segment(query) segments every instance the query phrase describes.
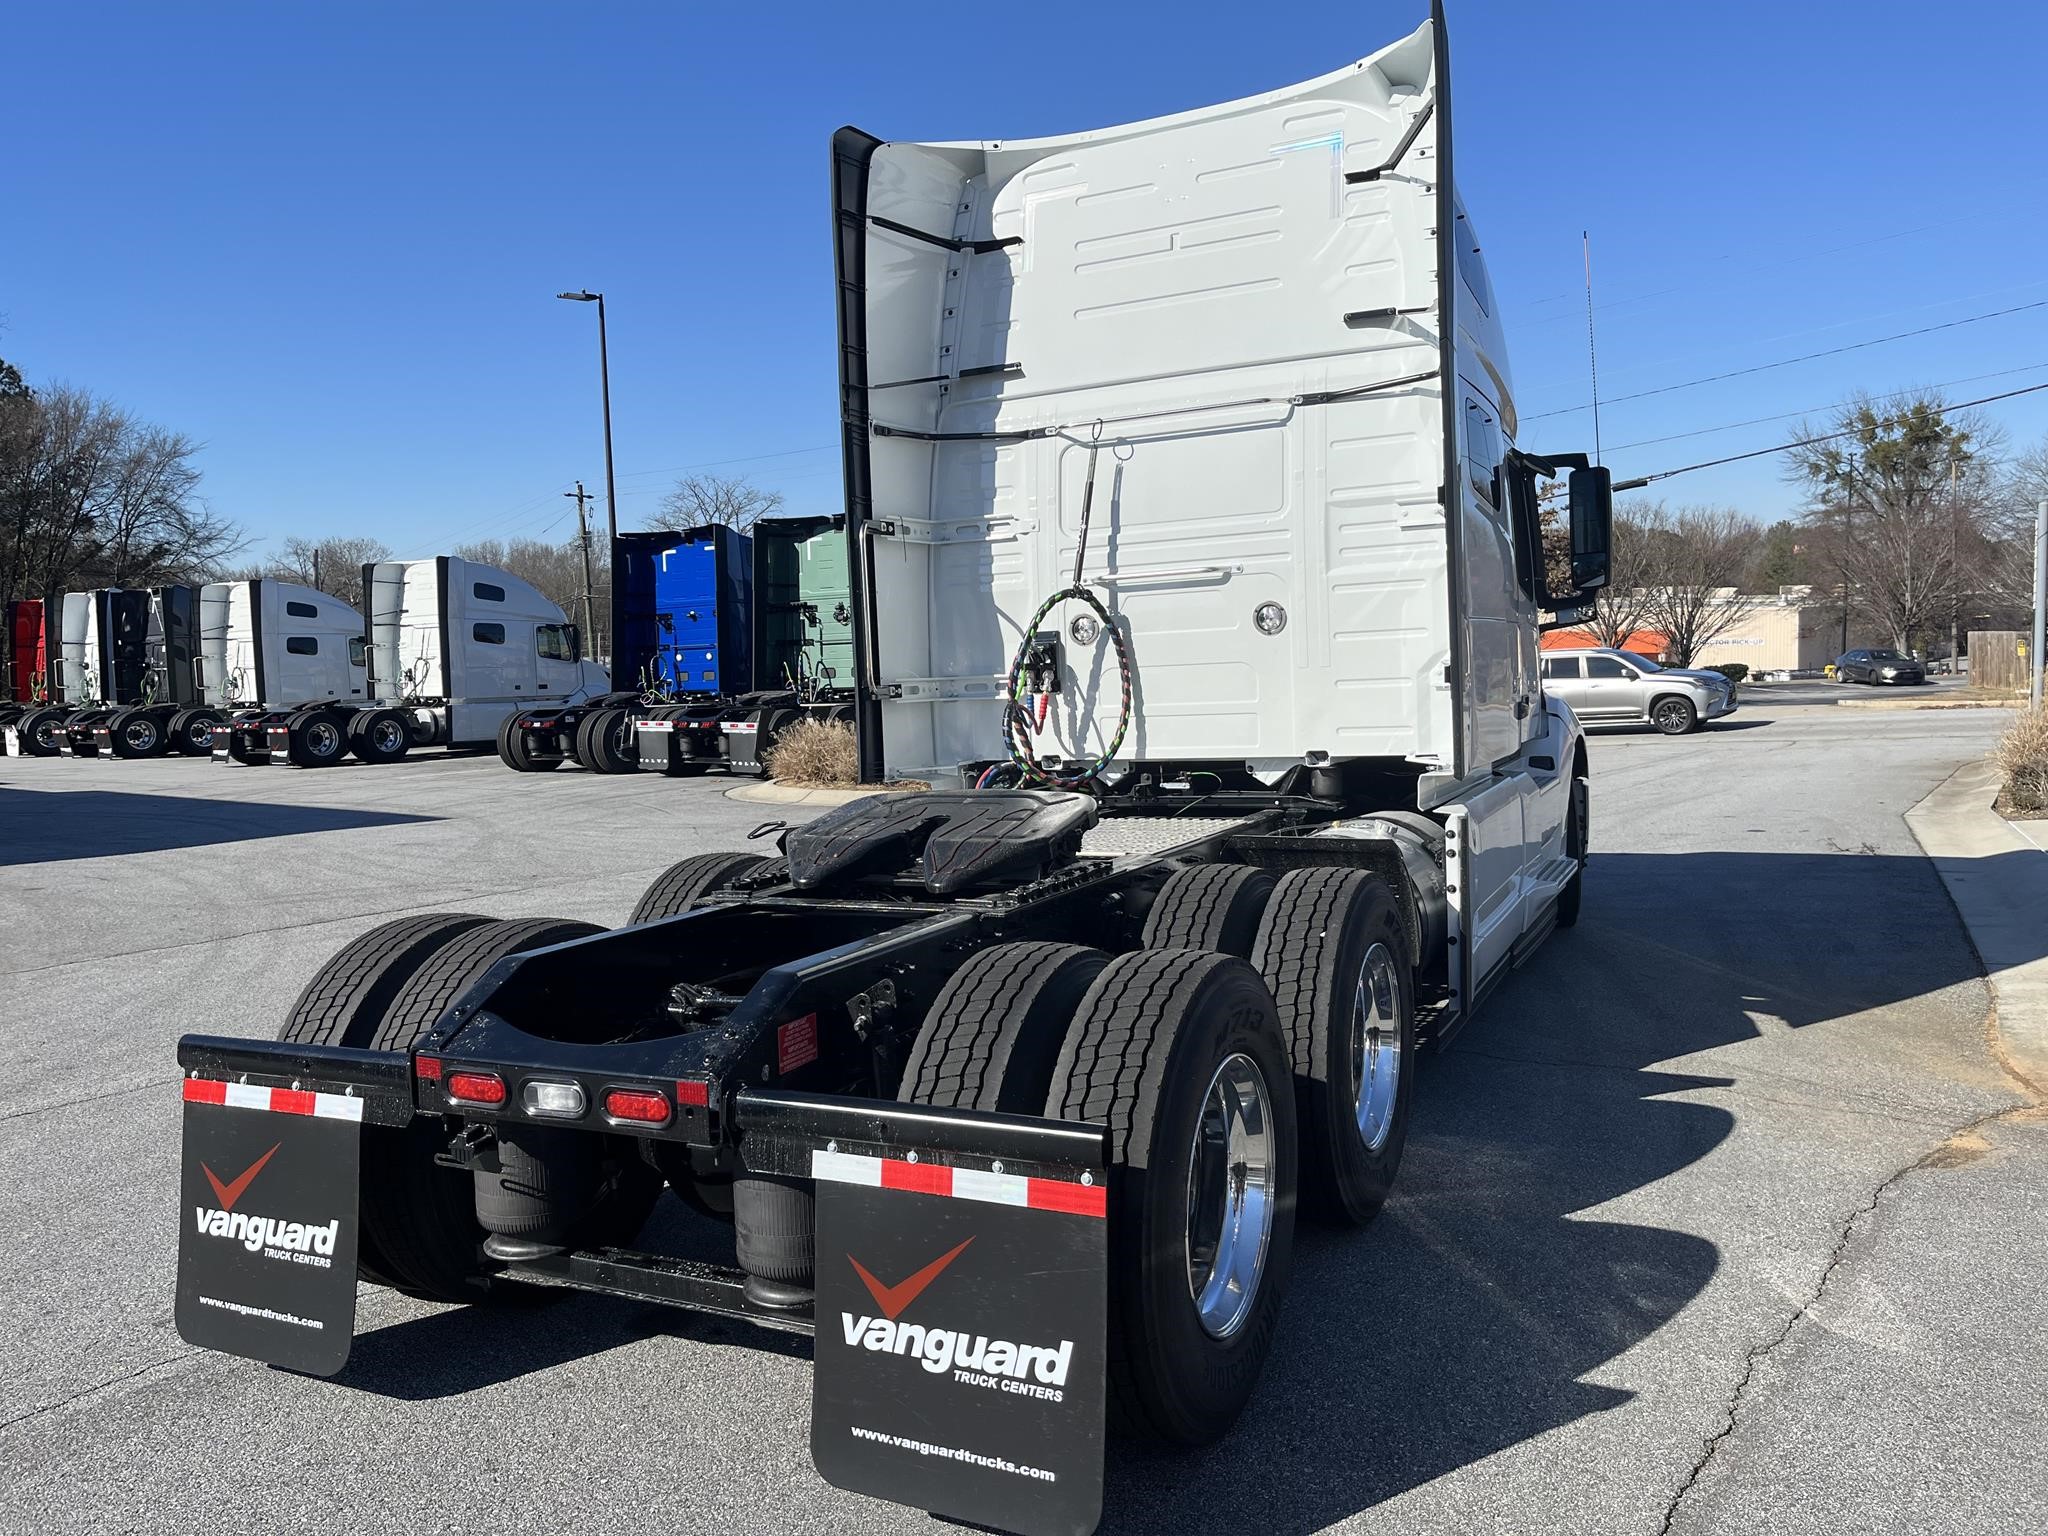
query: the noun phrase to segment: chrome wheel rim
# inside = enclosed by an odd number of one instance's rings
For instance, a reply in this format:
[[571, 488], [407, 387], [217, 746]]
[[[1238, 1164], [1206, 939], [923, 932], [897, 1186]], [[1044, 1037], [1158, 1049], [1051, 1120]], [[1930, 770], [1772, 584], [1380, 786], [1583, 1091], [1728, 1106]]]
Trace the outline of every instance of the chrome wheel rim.
[[307, 748], [316, 756], [325, 757], [338, 754], [342, 744], [340, 734], [334, 725], [325, 721], [315, 721], [307, 727], [306, 736]]
[[1384, 1147], [1393, 1126], [1403, 1063], [1403, 1045], [1398, 978], [1393, 957], [1384, 945], [1375, 943], [1368, 951], [1355, 986], [1350, 1019], [1350, 1063], [1357, 1129], [1368, 1151], [1376, 1154]]
[[382, 719], [371, 726], [369, 732], [373, 750], [382, 755], [395, 755], [404, 741], [405, 732], [398, 722]]
[[154, 724], [146, 720], [129, 721], [123, 728], [123, 737], [129, 747], [139, 753], [146, 753], [154, 747], [157, 739], [157, 733]]
[[1190, 1294], [1204, 1330], [1214, 1338], [1228, 1338], [1243, 1326], [1256, 1299], [1270, 1248], [1273, 1213], [1276, 1150], [1267, 1085], [1258, 1065], [1248, 1056], [1237, 1052], [1220, 1063], [1205, 1093], [1193, 1136], [1187, 1193], [1186, 1264]]

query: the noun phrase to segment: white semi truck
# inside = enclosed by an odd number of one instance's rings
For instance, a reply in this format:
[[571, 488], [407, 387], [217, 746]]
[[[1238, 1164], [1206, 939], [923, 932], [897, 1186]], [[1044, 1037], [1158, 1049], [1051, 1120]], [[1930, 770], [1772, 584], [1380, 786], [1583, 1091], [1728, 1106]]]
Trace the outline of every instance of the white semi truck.
[[371, 722], [368, 651], [361, 612], [347, 602], [311, 587], [270, 578], [207, 585], [200, 594], [200, 669], [204, 702], [225, 714], [210, 738], [215, 760], [260, 764], [271, 760], [270, 724], [280, 717], [286, 722], [284, 752], [291, 752], [290, 721], [303, 710], [334, 708], [349, 711], [341, 743], [373, 758], [380, 747], [401, 756], [407, 743], [406, 721], [394, 712], [378, 722], [377, 736], [366, 741], [362, 732]]
[[[313, 767], [337, 763], [350, 753], [367, 762], [395, 761], [415, 747], [493, 745], [503, 722], [516, 710], [537, 705], [572, 703], [607, 692], [606, 671], [581, 656], [580, 638], [562, 610], [529, 584], [493, 566], [445, 556], [421, 560], [376, 562], [362, 567], [366, 614], [356, 615], [346, 651], [348, 688], [306, 698], [298, 691], [313, 684], [283, 671], [265, 675], [262, 707], [239, 715], [216, 755]], [[289, 668], [296, 649], [310, 662], [323, 644], [316, 629], [329, 613], [337, 626], [349, 620], [298, 591], [298, 602], [315, 611], [295, 620], [289, 599], [263, 599], [263, 623], [249, 633], [264, 636], [263, 655], [276, 667]], [[321, 679], [334, 661], [322, 650]]]
[[[1253, 1393], [1282, 1317], [1297, 1216], [1356, 1228], [1380, 1209], [1401, 1165], [1419, 1050], [1453, 1032], [1506, 970], [1577, 911], [1589, 837], [1586, 752], [1571, 712], [1541, 692], [1538, 612], [1570, 609], [1605, 582], [1610, 483], [1581, 459], [1523, 453], [1494, 295], [1453, 181], [1448, 51], [1440, 9], [1411, 36], [1318, 80], [1215, 107], [1059, 139], [916, 145], [842, 129], [832, 145], [846, 505], [854, 547], [857, 726], [868, 777], [923, 777], [933, 790], [866, 797], [783, 833], [779, 858], [736, 852], [685, 858], [650, 887], [627, 927], [453, 914], [388, 922], [348, 944], [311, 980], [274, 1043], [190, 1035], [180, 1043], [186, 1113], [177, 1326], [189, 1342], [321, 1373], [340, 1369], [353, 1331], [357, 1274], [456, 1302], [562, 1285], [814, 1334], [811, 1456], [827, 1481], [989, 1528], [1085, 1533], [1099, 1516], [1106, 1429], [1189, 1445], [1223, 1436]], [[251, 1260], [206, 1180], [275, 1154], [276, 1186], [251, 1185], [247, 1220], [289, 1218], [334, 1261]], [[734, 1232], [728, 1268], [630, 1247], [663, 1185]], [[1567, 518], [1547, 559], [1537, 480], [1567, 479]]]

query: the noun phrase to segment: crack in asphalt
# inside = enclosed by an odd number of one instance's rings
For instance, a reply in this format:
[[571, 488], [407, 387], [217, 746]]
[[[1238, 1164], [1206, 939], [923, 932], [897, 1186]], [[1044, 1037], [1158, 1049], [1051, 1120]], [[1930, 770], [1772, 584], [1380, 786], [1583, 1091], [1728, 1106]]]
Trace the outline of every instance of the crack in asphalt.
[[0, 1422], [0, 1433], [49, 1413], [66, 1407], [155, 1370], [189, 1359], [201, 1351], [188, 1348], [93, 1385]]
[[1885, 1195], [1916, 1171], [1953, 1165], [1937, 1161], [1952, 1143], [1985, 1127], [2008, 1119], [2033, 1118], [2041, 1113], [2038, 1102], [2021, 1103], [1981, 1116], [1953, 1130], [1941, 1143], [1890, 1174], [1844, 1221], [1836, 1242], [1808, 1295], [1788, 1316], [1771, 1337], [1747, 1351], [1741, 1371], [1724, 1403], [1724, 1424], [1703, 1442], [1700, 1452], [1666, 1505], [1657, 1536], [1669, 1536], [1687, 1499], [1720, 1450], [1740, 1426], [1742, 1408], [1759, 1365], [1785, 1343], [1825, 1295], [1836, 1272], [1845, 1261], [1861, 1223], [1876, 1212]]
[[138, 1084], [101, 1093], [45, 1103], [0, 1115], [0, 1124], [44, 1114], [52, 1111], [165, 1088], [182, 1080], [181, 1076]]

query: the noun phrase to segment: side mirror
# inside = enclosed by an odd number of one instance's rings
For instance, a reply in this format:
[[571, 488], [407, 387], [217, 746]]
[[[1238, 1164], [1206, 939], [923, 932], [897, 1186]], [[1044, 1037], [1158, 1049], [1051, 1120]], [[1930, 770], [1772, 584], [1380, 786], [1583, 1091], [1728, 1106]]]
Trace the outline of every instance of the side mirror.
[[1602, 466], [1571, 469], [1568, 481], [1569, 521], [1572, 584], [1581, 594], [1606, 588], [1610, 575], [1613, 495], [1611, 471]]

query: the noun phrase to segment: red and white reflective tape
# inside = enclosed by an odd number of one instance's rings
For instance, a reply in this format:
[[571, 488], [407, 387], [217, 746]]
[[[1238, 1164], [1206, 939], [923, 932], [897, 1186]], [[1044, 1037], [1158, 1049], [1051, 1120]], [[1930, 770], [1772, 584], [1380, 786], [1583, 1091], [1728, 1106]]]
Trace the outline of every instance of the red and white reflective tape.
[[183, 1101], [190, 1103], [202, 1103], [355, 1122], [363, 1120], [364, 1099], [352, 1096], [186, 1077], [183, 1081]]
[[1101, 1182], [1075, 1182], [816, 1149], [812, 1154], [812, 1175], [816, 1180], [922, 1193], [1101, 1218], [1106, 1217], [1106, 1188]]
[[635, 720], [635, 731], [672, 732], [675, 728], [674, 722], [666, 720]]

